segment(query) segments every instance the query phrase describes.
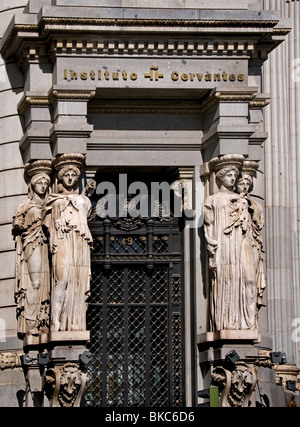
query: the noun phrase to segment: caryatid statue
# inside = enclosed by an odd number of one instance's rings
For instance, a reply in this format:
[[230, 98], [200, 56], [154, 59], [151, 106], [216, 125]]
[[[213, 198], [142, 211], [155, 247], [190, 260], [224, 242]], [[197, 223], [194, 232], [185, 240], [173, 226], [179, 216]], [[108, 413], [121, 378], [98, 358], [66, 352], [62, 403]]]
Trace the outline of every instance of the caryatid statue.
[[87, 220], [91, 210], [91, 201], [84, 195], [79, 193], [79, 181], [85, 159], [83, 155], [68, 153], [56, 157], [53, 161], [53, 165], [57, 174], [57, 192], [48, 196], [46, 209], [45, 224], [49, 232], [49, 248], [52, 255], [51, 316], [51, 331], [86, 331], [86, 301], [89, 295], [91, 270], [90, 263], [90, 252], [92, 239]]
[[245, 209], [247, 202], [234, 192], [236, 181], [242, 167], [244, 157], [240, 155], [227, 155], [220, 158], [214, 158], [210, 163], [210, 170], [215, 173], [218, 190], [216, 193], [206, 199], [204, 205], [204, 220], [205, 234], [209, 258], [209, 266], [212, 273], [212, 279], [210, 285], [210, 314], [211, 330], [215, 331], [224, 330], [241, 329], [241, 322], [240, 311], [241, 307], [240, 292], [240, 288], [242, 277], [242, 267], [240, 258], [244, 227], [244, 217], [247, 217]]
[[266, 284], [263, 265], [263, 259], [262, 250], [263, 246], [261, 232], [264, 226], [264, 218], [262, 206], [250, 196], [249, 191], [253, 183], [253, 178], [256, 174], [259, 168], [259, 162], [245, 160], [243, 164], [241, 172], [237, 180], [236, 186], [236, 190], [238, 194], [246, 199], [248, 204], [248, 213], [249, 217], [248, 226], [245, 236], [245, 244], [244, 246], [248, 254], [249, 264], [250, 269], [246, 270], [246, 275], [248, 272], [248, 280], [245, 281], [245, 298], [248, 303], [247, 306], [248, 315], [257, 322], [258, 311], [262, 304], [262, 299]]
[[[204, 205], [204, 226], [211, 273], [210, 290], [210, 327], [211, 331], [230, 330], [257, 330], [257, 308], [259, 296], [263, 289], [263, 283], [258, 284], [258, 280], [263, 281], [261, 258], [261, 244], [260, 234], [262, 214], [258, 204], [249, 198], [249, 187], [252, 182], [252, 176], [249, 177], [249, 165], [242, 155], [226, 155], [213, 159], [210, 163], [210, 170], [215, 173], [218, 191], [206, 199]], [[246, 183], [246, 191], [242, 190]]]
[[43, 160], [39, 160], [25, 166], [25, 174], [28, 185], [28, 197], [19, 206], [13, 218], [13, 233], [16, 243], [16, 251], [17, 255], [16, 266], [16, 284], [15, 297], [17, 305], [17, 313], [18, 333], [21, 338], [27, 335], [40, 335], [49, 332], [50, 279], [48, 248], [47, 238], [44, 232], [42, 224], [42, 213], [51, 182], [51, 178], [52, 168], [51, 161]]

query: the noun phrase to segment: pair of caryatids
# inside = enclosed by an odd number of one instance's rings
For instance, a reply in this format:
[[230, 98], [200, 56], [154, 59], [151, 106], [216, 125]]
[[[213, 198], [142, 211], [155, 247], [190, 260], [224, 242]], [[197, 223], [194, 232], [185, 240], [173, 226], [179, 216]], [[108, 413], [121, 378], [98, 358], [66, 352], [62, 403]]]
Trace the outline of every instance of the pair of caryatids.
[[265, 286], [265, 279], [263, 269], [262, 246], [261, 231], [264, 225], [262, 207], [248, 193], [259, 166], [257, 162], [245, 160], [242, 155], [226, 155], [213, 159], [209, 164], [211, 173], [214, 173], [218, 190], [205, 200], [204, 209], [206, 245], [209, 253], [210, 281], [210, 330], [214, 331], [227, 330], [258, 330], [258, 311], [262, 303], [262, 296]]
[[[16, 275], [16, 288], [15, 295], [17, 307], [18, 332], [20, 336], [46, 334], [50, 331], [81, 331], [86, 329], [86, 301], [89, 293], [90, 279], [90, 249], [92, 242], [92, 238], [88, 225], [87, 219], [91, 209], [91, 202], [87, 196], [79, 193], [79, 182], [85, 158], [82, 154], [62, 154], [51, 161], [43, 160], [36, 161], [26, 165], [25, 173], [28, 184], [28, 197], [19, 206], [13, 220], [13, 232], [16, 242], [17, 252]], [[52, 174], [54, 177], [52, 185]]]

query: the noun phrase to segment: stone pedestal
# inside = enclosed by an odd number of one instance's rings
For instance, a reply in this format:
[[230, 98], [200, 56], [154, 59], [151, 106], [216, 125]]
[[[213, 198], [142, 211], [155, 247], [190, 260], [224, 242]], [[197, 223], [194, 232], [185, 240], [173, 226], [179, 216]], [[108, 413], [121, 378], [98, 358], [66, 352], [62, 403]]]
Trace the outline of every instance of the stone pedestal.
[[59, 331], [50, 333], [48, 347], [49, 349], [48, 353], [49, 361], [45, 378], [45, 393], [48, 399], [51, 407], [80, 407], [82, 402], [83, 395], [88, 378], [86, 372], [89, 359], [89, 354], [86, 350], [86, 344], [90, 338], [90, 331]]
[[[59, 407], [80, 407], [87, 380], [86, 370], [89, 360], [89, 354], [86, 350], [86, 345], [90, 338], [90, 331], [59, 331], [37, 336], [26, 336], [23, 343], [24, 347], [24, 354], [20, 358], [26, 382], [25, 401], [25, 407], [40, 407], [44, 406]], [[48, 399], [45, 399], [45, 394]]]
[[67, 342], [78, 343], [85, 343], [89, 341], [90, 337], [90, 332], [88, 331], [59, 331], [57, 332], [50, 332], [49, 338], [49, 342], [52, 343], [63, 343]]
[[25, 397], [24, 401], [25, 407], [44, 407], [44, 382], [45, 366], [44, 361], [47, 362], [47, 354], [41, 350], [39, 345], [34, 344], [28, 345], [28, 341], [24, 347], [25, 354], [21, 356], [21, 366], [22, 366], [25, 378], [26, 389], [25, 390]]
[[205, 344], [212, 343], [216, 341], [238, 341], [236, 340], [244, 341], [259, 342], [260, 336], [258, 330], [220, 330], [222, 331], [209, 332], [202, 334], [198, 336], [198, 344]]
[[[203, 388], [207, 388], [210, 384], [219, 385], [220, 405], [225, 407], [232, 406], [269, 407], [286, 407], [297, 398], [297, 392], [292, 395], [288, 396], [279, 381], [276, 381], [276, 373], [278, 378], [280, 373], [292, 371], [282, 365], [275, 367], [271, 362], [270, 352], [272, 347], [270, 338], [261, 334], [257, 331], [243, 330], [245, 331], [232, 330], [228, 331], [207, 332], [198, 336], [198, 345], [200, 361], [200, 366], [204, 381]], [[238, 393], [242, 393], [243, 397], [237, 405], [235, 398]], [[239, 390], [235, 390], [235, 382], [239, 381]]]

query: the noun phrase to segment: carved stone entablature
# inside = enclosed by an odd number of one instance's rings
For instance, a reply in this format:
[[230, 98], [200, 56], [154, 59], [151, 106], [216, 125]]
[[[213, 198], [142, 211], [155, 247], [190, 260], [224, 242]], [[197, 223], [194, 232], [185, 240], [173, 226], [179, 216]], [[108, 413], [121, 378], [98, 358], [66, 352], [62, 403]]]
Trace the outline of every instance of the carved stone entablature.
[[[101, 18], [97, 8], [81, 8], [79, 15], [77, 8], [70, 8], [63, 10], [59, 7], [52, 6], [51, 8], [43, 7], [38, 15], [28, 14], [13, 23], [3, 40], [0, 47], [2, 54], [7, 57], [20, 53], [20, 62], [36, 57], [37, 51], [33, 52], [34, 44], [50, 44], [49, 49], [54, 55], [62, 53], [97, 54], [121, 54], [164, 54], [181, 55], [185, 54], [206, 55], [217, 55], [221, 54], [236, 55], [250, 55], [254, 57], [263, 58], [275, 47], [290, 30], [286, 24], [280, 22], [279, 13], [267, 11], [244, 11], [236, 15], [227, 11], [219, 11], [212, 15], [207, 11], [192, 10], [182, 13], [177, 10], [169, 9], [167, 13], [158, 13], [158, 9], [149, 9], [146, 18], [140, 8], [133, 11], [126, 17], [122, 8], [111, 8], [104, 10]], [[78, 31], [88, 33], [103, 33], [98, 40], [75, 38], [69, 39], [52, 37], [50, 36], [67, 32], [73, 33]], [[124, 39], [114, 40], [104, 35], [113, 31], [121, 33], [131, 33], [130, 37]], [[165, 32], [173, 35], [163, 39], [159, 36], [141, 39], [140, 34], [147, 33], [152, 34]], [[201, 41], [190, 37], [191, 30], [204, 39]], [[217, 34], [220, 40], [211, 41], [208, 35]], [[172, 38], [175, 31], [184, 36], [179, 39]], [[249, 31], [253, 33], [255, 29], [255, 38], [245, 36]], [[234, 38], [228, 38], [228, 33], [234, 29]], [[268, 34], [268, 42], [264, 39]], [[25, 44], [21, 47], [23, 40]]]
[[219, 387], [220, 401], [220, 407], [248, 407], [251, 396], [255, 388], [257, 381], [257, 372], [255, 368], [243, 362], [237, 362], [233, 370], [230, 370], [222, 366], [219, 366], [214, 369], [212, 375], [212, 385]]
[[68, 363], [63, 366], [47, 370], [45, 381], [45, 392], [50, 402], [51, 407], [80, 407], [82, 397], [85, 387], [88, 378], [86, 374], [81, 371], [78, 364], [74, 363]]

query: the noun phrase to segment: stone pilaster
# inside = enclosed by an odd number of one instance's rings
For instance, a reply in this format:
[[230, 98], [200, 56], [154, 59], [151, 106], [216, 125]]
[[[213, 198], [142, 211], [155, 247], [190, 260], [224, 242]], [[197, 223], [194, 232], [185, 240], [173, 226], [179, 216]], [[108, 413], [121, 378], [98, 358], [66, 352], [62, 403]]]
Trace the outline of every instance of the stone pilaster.
[[[208, 99], [202, 104], [202, 111], [205, 116], [204, 123], [208, 123], [203, 132], [202, 146], [203, 156], [205, 162], [216, 156], [235, 153], [244, 155], [250, 158], [254, 155], [252, 147], [249, 143], [250, 138], [256, 133], [256, 127], [254, 123], [249, 121], [249, 112], [250, 104], [260, 95], [257, 87], [244, 87], [243, 89], [239, 88], [232, 88], [229, 90], [220, 89], [216, 88]], [[260, 160], [261, 153], [256, 150], [254, 157], [256, 160]]]
[[49, 133], [51, 125], [51, 107], [47, 93], [35, 92], [26, 92], [19, 104], [18, 109], [19, 114], [23, 116], [24, 124], [24, 135], [20, 142], [20, 148], [25, 163], [34, 160], [42, 158], [45, 159], [51, 159], [52, 154], [49, 143]]
[[85, 390], [88, 379], [87, 372], [87, 368], [90, 362], [90, 353], [86, 351], [86, 344], [89, 339], [89, 333], [86, 331], [70, 332], [57, 332], [50, 334], [49, 353], [49, 361], [45, 375], [44, 387], [45, 393], [49, 401], [50, 407], [80, 407], [82, 403], [83, 394]]
[[50, 139], [53, 156], [68, 152], [77, 152], [85, 154], [87, 151], [87, 141], [93, 130], [93, 126], [87, 123], [87, 103], [95, 94], [95, 88], [76, 88], [76, 90], [55, 87], [54, 86], [50, 92], [50, 99], [53, 106], [53, 125], [50, 132]]

